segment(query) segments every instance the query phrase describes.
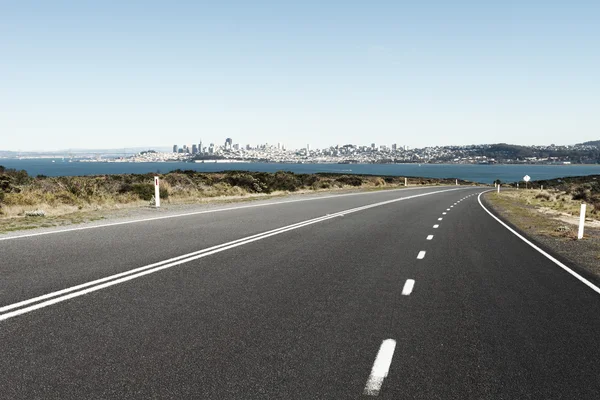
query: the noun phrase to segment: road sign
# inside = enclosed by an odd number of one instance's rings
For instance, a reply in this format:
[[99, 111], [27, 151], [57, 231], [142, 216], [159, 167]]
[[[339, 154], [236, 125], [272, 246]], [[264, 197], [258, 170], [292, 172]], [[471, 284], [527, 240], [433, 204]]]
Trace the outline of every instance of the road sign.
[[525, 182], [529, 182], [531, 178], [529, 177], [531, 176], [525, 175], [523, 178], [523, 179]]

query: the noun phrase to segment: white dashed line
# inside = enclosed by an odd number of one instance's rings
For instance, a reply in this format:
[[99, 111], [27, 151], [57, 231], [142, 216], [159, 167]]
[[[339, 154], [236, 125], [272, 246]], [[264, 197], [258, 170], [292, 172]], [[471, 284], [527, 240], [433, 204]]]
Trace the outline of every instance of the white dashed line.
[[443, 212], [442, 215], [446, 215], [447, 213], [448, 212]]
[[116, 274], [77, 285], [11, 304], [0, 306], [0, 321], [2, 321], [81, 296], [167, 269], [218, 253], [274, 236], [332, 219], [341, 214], [350, 214], [373, 208], [414, 198], [432, 195], [447, 191], [428, 192], [406, 197], [402, 197], [345, 210], [326, 216], [314, 218], [231, 241], [169, 259], [136, 268]]
[[440, 217], [439, 219], [438, 217], [438, 221], [442, 221], [444, 219]]
[[426, 239], [427, 240], [432, 240], [434, 236], [435, 235], [428, 235]]
[[407, 296], [411, 294], [413, 290], [415, 282], [413, 279], [407, 279], [407, 281], [406, 281], [401, 294]]
[[450, 208], [447, 208], [447, 211], [450, 211]]
[[435, 229], [436, 229], [440, 226], [437, 224], [432, 227]]
[[417, 257], [417, 259], [423, 259], [425, 257], [426, 251], [420, 251]]
[[[411, 190], [411, 188], [402, 189], [396, 189], [388, 191], [381, 191], [352, 193], [329, 195], [328, 196], [304, 198], [281, 201], [254, 204], [250, 204], [232, 207], [221, 208], [168, 215], [140, 219], [87, 226], [81, 226], [74, 228], [62, 229], [51, 231], [24, 234], [16, 236], [0, 237], [0, 242], [4, 241], [41, 236], [78, 231], [96, 229], [138, 223], [149, 222], [161, 220], [222, 212], [226, 213], [235, 210], [281, 205], [300, 202], [311, 201], [315, 201], [329, 199], [334, 199], [339, 197], [358, 196], [375, 194], [379, 193], [394, 192], [402, 190]], [[451, 189], [447, 191], [461, 190], [459, 189]], [[419, 188], [412, 188], [413, 190]]]
[[396, 341], [392, 339], [385, 339], [382, 343], [374, 363], [369, 377], [363, 392], [364, 395], [374, 396], [378, 396], [379, 393], [384, 380], [387, 377], [396, 345]]

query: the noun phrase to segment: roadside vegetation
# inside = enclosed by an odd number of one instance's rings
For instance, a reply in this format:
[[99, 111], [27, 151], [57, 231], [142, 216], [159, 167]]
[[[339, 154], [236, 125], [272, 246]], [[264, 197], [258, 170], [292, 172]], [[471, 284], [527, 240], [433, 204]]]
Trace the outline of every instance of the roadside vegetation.
[[[516, 184], [502, 186], [500, 193], [489, 192], [483, 197], [503, 218], [531, 237], [572, 262], [600, 276], [600, 175], [581, 177], [571, 177], [549, 180], [530, 182], [529, 189], [523, 189], [525, 182], [518, 184], [520, 189], [516, 190]], [[581, 203], [587, 203], [584, 240], [576, 240]]]
[[[543, 212], [553, 211], [566, 216], [578, 216], [580, 211], [580, 204], [587, 203], [586, 217], [596, 219], [600, 219], [600, 175], [590, 175], [592, 176], [572, 177], [567, 177], [549, 180], [542, 180], [530, 182], [525, 190], [525, 182], [519, 182], [519, 190], [510, 191], [502, 190], [500, 195], [496, 195], [496, 197], [503, 197], [522, 204], [539, 210]], [[517, 188], [516, 182], [508, 185], [502, 185], [503, 188], [509, 187], [512, 188]]]
[[[0, 166], [0, 219], [49, 218], [91, 211], [108, 210], [148, 206], [154, 203], [154, 194], [153, 178], [156, 174], [135, 174], [53, 177], [38, 176], [33, 178], [24, 171], [11, 170]], [[205, 173], [178, 170], [170, 173], [159, 175], [161, 180], [160, 191], [162, 205], [177, 204], [188, 204], [224, 200], [241, 200], [258, 197], [284, 195], [295, 192], [310, 192], [330, 190], [342, 190], [351, 188], [373, 190], [404, 186], [404, 177], [383, 177], [363, 175], [317, 174], [296, 174], [289, 172], [266, 173], [241, 171], [231, 171], [216, 173]], [[409, 185], [431, 185], [454, 184], [454, 179], [408, 178]]]

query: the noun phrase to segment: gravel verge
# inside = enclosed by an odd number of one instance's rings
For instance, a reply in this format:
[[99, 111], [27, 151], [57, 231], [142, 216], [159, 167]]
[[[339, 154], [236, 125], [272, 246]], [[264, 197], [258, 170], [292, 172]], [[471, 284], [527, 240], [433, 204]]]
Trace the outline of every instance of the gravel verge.
[[600, 282], [600, 228], [586, 226], [583, 240], [577, 240], [577, 226], [560, 219], [555, 215], [550, 215], [523, 200], [513, 196], [504, 196], [495, 192], [487, 192], [482, 197], [484, 205], [491, 207], [496, 215], [551, 254], [576, 270], [588, 276], [592, 276], [595, 282]]

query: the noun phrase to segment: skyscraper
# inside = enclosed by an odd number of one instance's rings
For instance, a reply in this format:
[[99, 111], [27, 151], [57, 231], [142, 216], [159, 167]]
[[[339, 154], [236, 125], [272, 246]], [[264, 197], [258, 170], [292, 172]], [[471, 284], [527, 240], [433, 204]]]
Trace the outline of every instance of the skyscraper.
[[192, 147], [192, 154], [197, 154], [198, 152], [198, 148], [196, 144], [193, 144]]
[[225, 145], [225, 149], [231, 149], [232, 145], [233, 142], [231, 138], [226, 138]]
[[174, 153], [178, 153], [178, 145], [176, 144], [174, 145], [173, 146], [173, 151]]

